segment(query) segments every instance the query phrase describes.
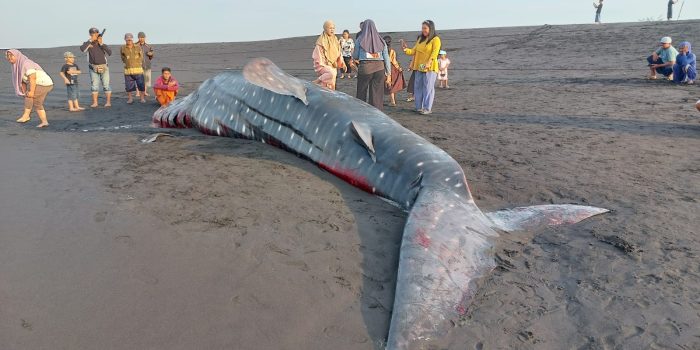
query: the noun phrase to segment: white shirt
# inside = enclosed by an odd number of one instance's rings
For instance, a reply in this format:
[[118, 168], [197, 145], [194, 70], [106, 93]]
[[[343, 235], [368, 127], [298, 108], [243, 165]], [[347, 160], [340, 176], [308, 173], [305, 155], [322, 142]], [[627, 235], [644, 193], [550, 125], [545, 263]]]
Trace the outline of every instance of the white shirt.
[[45, 72], [41, 70], [32, 69], [28, 69], [25, 74], [22, 78], [22, 82], [29, 83], [29, 76], [33, 74], [36, 74], [36, 85], [41, 86], [52, 86], [53, 82], [49, 75]]

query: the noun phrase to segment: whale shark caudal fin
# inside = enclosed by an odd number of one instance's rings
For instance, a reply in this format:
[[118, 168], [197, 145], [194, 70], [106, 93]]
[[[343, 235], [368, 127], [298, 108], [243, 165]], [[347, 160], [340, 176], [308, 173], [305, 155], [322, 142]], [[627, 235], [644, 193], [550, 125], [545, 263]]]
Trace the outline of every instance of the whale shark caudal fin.
[[302, 101], [305, 105], [309, 105], [306, 95], [306, 89], [302, 81], [288, 74], [282, 70], [271, 61], [265, 58], [255, 58], [245, 65], [242, 72], [245, 79], [250, 83], [279, 94], [293, 96]]
[[443, 337], [451, 329], [459, 318], [466, 315], [477, 288], [476, 281], [490, 272], [495, 266], [492, 239], [499, 235], [495, 229], [507, 231], [536, 228], [553, 225], [575, 223], [592, 216], [605, 213], [607, 209], [573, 205], [545, 205], [505, 210], [485, 215], [470, 198], [464, 198], [451, 191], [437, 188], [423, 187], [420, 192], [408, 216], [401, 244], [395, 300], [386, 350], [405, 349], [423, 349], [428, 347], [432, 339]]
[[367, 125], [363, 123], [352, 121], [351, 126], [352, 131], [357, 140], [368, 152], [374, 162], [376, 163], [376, 155], [375, 149], [373, 143], [373, 139], [371, 131]]
[[520, 230], [530, 230], [564, 224], [573, 224], [593, 216], [609, 212], [609, 210], [595, 207], [564, 204], [566, 205], [542, 205], [525, 207], [521, 207], [493, 212], [484, 214], [493, 222], [492, 227], [508, 232]]
[[476, 291], [475, 280], [491, 271], [495, 266], [491, 240], [498, 235], [492, 225], [471, 199], [459, 196], [450, 190], [425, 186], [421, 189], [407, 219], [401, 244], [395, 297], [390, 329], [388, 337], [387, 349], [424, 349], [431, 340], [444, 336], [454, 326], [454, 322], [467, 313], [467, 309]]

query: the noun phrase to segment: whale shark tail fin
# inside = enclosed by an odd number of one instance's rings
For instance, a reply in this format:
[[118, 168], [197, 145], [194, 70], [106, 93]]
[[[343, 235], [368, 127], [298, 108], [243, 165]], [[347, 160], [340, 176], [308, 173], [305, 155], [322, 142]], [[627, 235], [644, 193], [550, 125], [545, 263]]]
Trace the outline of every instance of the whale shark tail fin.
[[440, 338], [453, 328], [456, 321], [467, 313], [467, 309], [477, 289], [474, 282], [495, 267], [492, 244], [492, 240], [497, 234], [488, 220], [470, 198], [459, 197], [452, 191], [428, 187], [422, 187], [411, 209], [404, 230], [400, 252], [396, 291], [388, 340], [387, 349], [403, 349], [426, 348], [431, 344], [431, 340]]
[[531, 230], [564, 224], [573, 224], [581, 221], [593, 216], [609, 212], [609, 210], [595, 207], [564, 204], [566, 205], [542, 205], [525, 207], [521, 207], [493, 212], [485, 214], [493, 223], [492, 227], [508, 232], [520, 230]]
[[167, 128], [192, 128], [190, 113], [192, 95], [188, 95], [187, 97], [180, 99], [173, 100], [169, 105], [159, 108], [154, 114], [152, 120], [152, 124], [154, 127]]

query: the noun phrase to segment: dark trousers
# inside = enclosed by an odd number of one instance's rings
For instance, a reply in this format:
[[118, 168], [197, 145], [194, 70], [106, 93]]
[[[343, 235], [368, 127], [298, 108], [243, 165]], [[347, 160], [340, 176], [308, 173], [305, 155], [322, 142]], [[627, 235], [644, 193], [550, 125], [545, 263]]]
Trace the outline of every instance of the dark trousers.
[[[374, 61], [381, 64], [381, 69], [372, 73], [363, 73], [363, 67], [358, 68], [357, 85], [357, 98], [366, 102], [378, 109], [383, 110], [384, 90], [384, 86], [386, 79], [383, 61]], [[362, 65], [366, 63], [361, 63]]]

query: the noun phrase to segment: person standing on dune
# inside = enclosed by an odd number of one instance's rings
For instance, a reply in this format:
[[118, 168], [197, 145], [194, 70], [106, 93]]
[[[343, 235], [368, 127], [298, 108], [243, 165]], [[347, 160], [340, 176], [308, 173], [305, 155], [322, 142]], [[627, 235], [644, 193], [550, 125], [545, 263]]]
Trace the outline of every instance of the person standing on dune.
[[677, 3], [679, 1], [677, 0], [670, 0], [668, 1], [667, 20], [672, 20], [673, 16], [673, 5]]
[[103, 89], [106, 97], [105, 107], [111, 107], [111, 93], [109, 67], [107, 63], [107, 56], [111, 56], [112, 50], [103, 42], [103, 38], [98, 29], [93, 27], [89, 30], [90, 38], [80, 46], [80, 51], [88, 54], [89, 70], [91, 80], [92, 102], [91, 108], [98, 107], [98, 94], [101, 85]]
[[597, 24], [601, 24], [601, 14], [603, 6], [603, 1], [605, 0], [598, 0], [598, 1], [593, 3], [594, 8], [596, 8], [595, 23]]
[[314, 69], [319, 77], [313, 82], [335, 91], [337, 74], [339, 68], [347, 72], [347, 68], [342, 57], [340, 43], [335, 34], [335, 25], [331, 20], [324, 22], [323, 31], [317, 40], [312, 55], [314, 65]]

